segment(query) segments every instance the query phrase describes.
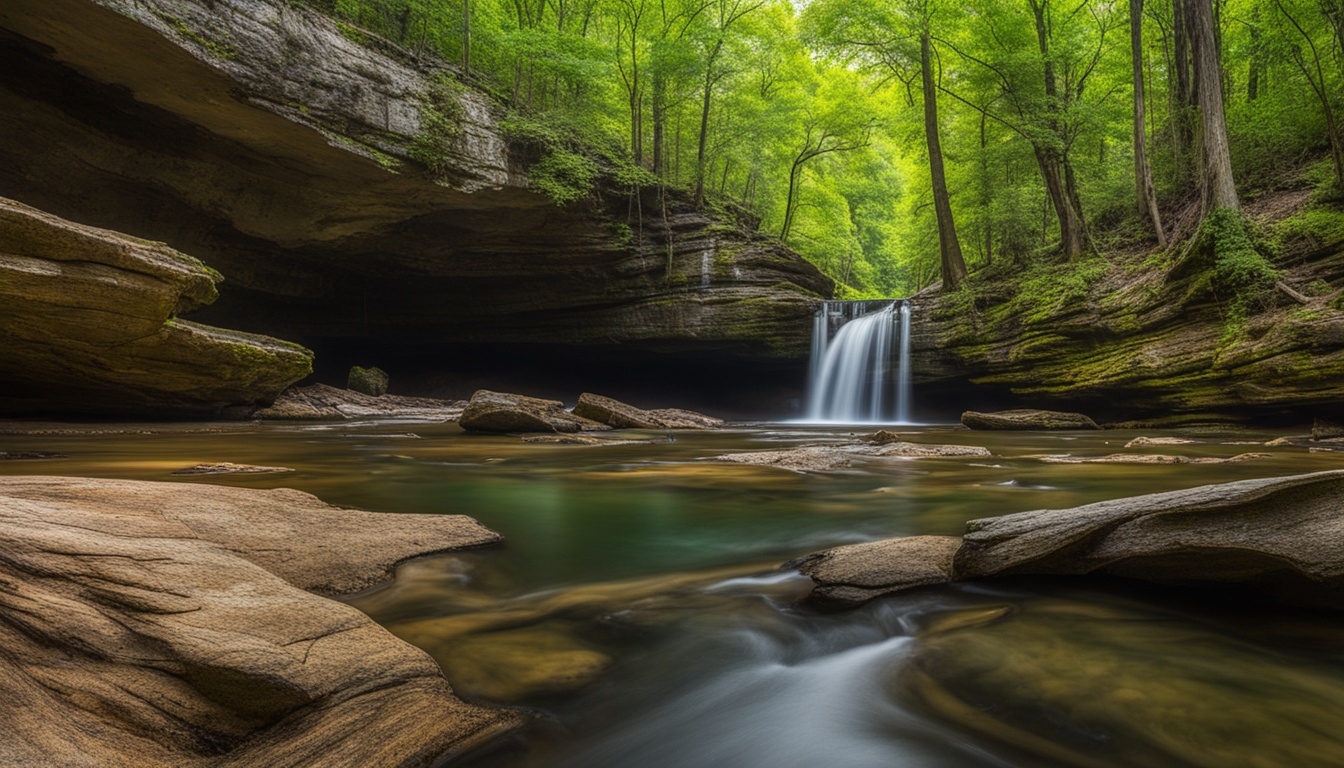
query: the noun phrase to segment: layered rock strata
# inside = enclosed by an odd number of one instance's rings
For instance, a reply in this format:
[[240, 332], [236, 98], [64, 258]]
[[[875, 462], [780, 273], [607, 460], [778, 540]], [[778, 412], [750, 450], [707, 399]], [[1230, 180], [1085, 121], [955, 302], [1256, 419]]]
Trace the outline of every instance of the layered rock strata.
[[72, 222], [0, 197], [0, 383], [0, 406], [15, 409], [86, 409], [99, 411], [215, 414], [231, 411], [242, 413], [272, 401], [285, 387], [311, 373], [312, 355], [307, 349], [275, 339], [197, 324], [179, 318], [216, 300], [220, 275], [196, 259], [157, 243]]
[[7, 585], [0, 593], [0, 715], [6, 724], [0, 762], [7, 765], [225, 768], [231, 766], [428, 766], [510, 729], [519, 722], [517, 714], [467, 705], [455, 698], [436, 664], [424, 653], [398, 640], [352, 607], [316, 595], [357, 591], [390, 577], [394, 564], [419, 554], [498, 541], [499, 536], [462, 516], [376, 514], [332, 507], [292, 489], [265, 491], [198, 485], [44, 477], [0, 478], [0, 579]]

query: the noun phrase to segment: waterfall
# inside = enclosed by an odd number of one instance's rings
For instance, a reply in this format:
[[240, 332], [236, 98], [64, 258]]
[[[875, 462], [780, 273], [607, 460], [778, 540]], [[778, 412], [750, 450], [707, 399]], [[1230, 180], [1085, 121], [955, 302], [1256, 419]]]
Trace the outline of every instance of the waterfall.
[[[824, 302], [814, 317], [806, 420], [820, 422], [853, 423], [894, 421], [907, 424], [910, 420], [911, 388], [909, 354], [910, 306], [903, 300]], [[899, 317], [899, 333], [894, 332]]]

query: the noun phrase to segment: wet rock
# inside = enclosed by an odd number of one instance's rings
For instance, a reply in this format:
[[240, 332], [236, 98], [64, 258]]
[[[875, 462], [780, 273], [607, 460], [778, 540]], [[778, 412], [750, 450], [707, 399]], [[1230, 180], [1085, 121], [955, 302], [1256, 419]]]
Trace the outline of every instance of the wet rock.
[[230, 474], [266, 474], [295, 472], [293, 468], [239, 464], [227, 462], [219, 462], [217, 463], [204, 463], [173, 471], [171, 475], [207, 475]]
[[348, 375], [347, 388], [352, 391], [374, 397], [381, 397], [387, 393], [389, 381], [389, 375], [380, 368], [374, 367], [366, 368], [354, 365], [350, 370]]
[[576, 691], [595, 682], [611, 664], [611, 658], [580, 643], [568, 632], [542, 625], [519, 629], [484, 632], [457, 638], [441, 645], [440, 653], [432, 653], [442, 666], [455, 691], [470, 698], [512, 704], [542, 696]]
[[570, 445], [607, 446], [660, 443], [670, 442], [665, 438], [634, 439], [577, 434], [539, 434], [537, 435], [526, 435], [521, 438], [523, 442]]
[[68, 458], [65, 454], [55, 452], [37, 451], [24, 451], [20, 452], [0, 451], [0, 461], [13, 460], [38, 460], [61, 459]]
[[611, 430], [610, 426], [567, 412], [561, 402], [513, 394], [499, 393], [486, 390], [477, 390], [473, 395], [459, 419], [459, 424], [468, 431], [500, 433], [531, 432], [574, 433], [584, 431]]
[[718, 456], [713, 459], [719, 461], [764, 466], [772, 466], [798, 471], [829, 471], [847, 468], [853, 465], [855, 459], [866, 457], [940, 458], [961, 457], [989, 457], [993, 454], [988, 449], [977, 446], [930, 444], [919, 444], [907, 442], [894, 442], [875, 445], [866, 444], [807, 446], [782, 450], [745, 452]]
[[426, 398], [385, 395], [376, 397], [350, 390], [342, 390], [322, 383], [286, 390], [271, 406], [253, 413], [254, 417], [269, 420], [339, 420], [359, 418], [413, 418], [430, 420], [451, 421], [460, 417], [466, 405], [465, 401], [448, 401]]
[[579, 416], [620, 429], [628, 428], [641, 429], [711, 429], [723, 427], [724, 421], [691, 411], [676, 409], [643, 410], [610, 398], [590, 393], [582, 393], [573, 411], [574, 415]]
[[395, 563], [419, 554], [498, 541], [498, 536], [462, 516], [378, 514], [331, 507], [300, 491], [239, 489], [220, 486], [24, 476], [0, 479], [0, 533], [6, 542], [0, 577], [6, 586], [0, 601], [0, 640], [7, 661], [0, 669], [0, 714], [7, 727], [0, 754], [4, 765], [238, 768], [263, 765], [426, 766], [516, 726], [519, 715], [466, 705], [455, 698], [432, 658], [397, 639], [347, 604], [313, 595], [356, 591], [388, 578]]
[[961, 543], [961, 538], [950, 536], [914, 536], [839, 547], [812, 554], [786, 565], [812, 578], [817, 585], [807, 597], [807, 603], [826, 608], [846, 608], [858, 606], [878, 597], [919, 587], [948, 583], [951, 579], [953, 555]]
[[1176, 455], [1154, 454], [1113, 454], [1097, 457], [1086, 457], [1066, 455], [1040, 457], [1041, 461], [1048, 463], [1071, 464], [1217, 464], [1236, 463], [1253, 460], [1272, 458], [1272, 454], [1258, 453], [1244, 453], [1229, 457], [1191, 457]]
[[879, 430], [872, 434], [863, 438], [867, 442], [878, 445], [882, 445], [890, 443], [901, 442], [905, 439], [902, 435], [888, 430]]
[[1140, 447], [1158, 445], [1182, 445], [1195, 443], [1196, 441], [1192, 439], [1176, 437], [1157, 437], [1153, 438], [1145, 437], [1137, 437], [1130, 441], [1124, 446], [1126, 449]]
[[1079, 574], [1098, 573], [1161, 582], [1219, 582], [1255, 585], [1286, 601], [1344, 607], [1344, 470], [1285, 477], [1242, 481], [1096, 503], [1066, 510], [1041, 510], [971, 521], [953, 563], [956, 580], [1014, 574]]
[[312, 353], [299, 346], [271, 338], [204, 326], [179, 318], [214, 301], [221, 275], [200, 262], [165, 245], [75, 223], [0, 197], [0, 408], [114, 414], [232, 414], [271, 402], [286, 387], [311, 373]]
[[1085, 414], [1031, 409], [1017, 409], [987, 413], [968, 411], [962, 414], [961, 423], [968, 428], [976, 430], [1092, 430], [1099, 429], [1098, 425]]
[[1290, 437], [1280, 437], [1264, 443], [1265, 446], [1270, 447], [1279, 447], [1292, 446], [1298, 444], [1299, 439]]

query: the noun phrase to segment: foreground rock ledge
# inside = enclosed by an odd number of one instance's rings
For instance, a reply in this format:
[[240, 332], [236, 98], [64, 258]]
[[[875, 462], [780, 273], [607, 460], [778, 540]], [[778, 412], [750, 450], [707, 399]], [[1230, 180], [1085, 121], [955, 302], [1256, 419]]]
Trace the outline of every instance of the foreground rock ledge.
[[1099, 573], [1148, 581], [1183, 584], [1234, 584], [1295, 604], [1344, 610], [1344, 469], [1285, 477], [1241, 481], [1101, 502], [1070, 509], [1034, 511], [970, 521], [964, 538], [916, 537], [842, 547], [810, 555], [792, 563], [819, 584], [808, 600], [827, 607], [858, 605], [880, 595], [931, 584], [1014, 575], [1081, 575]]
[[42, 477], [0, 478], [0, 648], [0, 714], [7, 731], [0, 743], [0, 764], [59, 766], [428, 766], [517, 725], [517, 714], [467, 705], [457, 699], [429, 656], [397, 639], [350, 606], [302, 590], [331, 594], [359, 590], [389, 577], [396, 562], [424, 553], [497, 541], [499, 536], [463, 516], [388, 515], [334, 508], [301, 491], [239, 489], [205, 485]]

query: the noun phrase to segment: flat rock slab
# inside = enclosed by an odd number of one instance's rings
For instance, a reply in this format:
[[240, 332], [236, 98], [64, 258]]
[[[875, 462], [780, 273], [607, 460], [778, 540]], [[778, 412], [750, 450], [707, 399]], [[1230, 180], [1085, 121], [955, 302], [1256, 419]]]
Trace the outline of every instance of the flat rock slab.
[[492, 392], [488, 390], [478, 390], [473, 395], [458, 422], [466, 431], [496, 433], [570, 433], [611, 430], [611, 426], [567, 412], [561, 402], [514, 394]]
[[539, 434], [535, 435], [526, 435], [521, 438], [523, 442], [532, 443], [595, 446], [610, 446], [663, 443], [670, 442], [665, 438], [658, 438], [638, 439], [589, 435], [585, 434]]
[[293, 468], [237, 464], [226, 462], [199, 464], [174, 471], [169, 474], [182, 476], [232, 474], [263, 474], [286, 473], [295, 472]]
[[1072, 464], [1227, 464], [1268, 458], [1272, 458], [1271, 454], [1259, 453], [1244, 453], [1229, 457], [1190, 457], [1177, 455], [1155, 454], [1113, 454], [1096, 457], [1084, 457], [1068, 455], [1044, 456], [1039, 459], [1047, 463]]
[[0, 641], [7, 663], [0, 667], [0, 714], [7, 731], [0, 743], [0, 765], [241, 768], [245, 766], [427, 766], [517, 725], [517, 714], [466, 705], [455, 698], [432, 658], [394, 637], [350, 606], [303, 590], [331, 594], [362, 589], [389, 577], [395, 563], [419, 554], [498, 541], [499, 536], [462, 516], [376, 514], [332, 507], [305, 493], [286, 489], [265, 491], [202, 485], [31, 476], [0, 479], [0, 583]]
[[347, 389], [341, 389], [323, 384], [314, 385], [286, 390], [272, 405], [253, 413], [254, 417], [269, 420], [344, 420], [358, 418], [412, 418], [451, 421], [460, 417], [466, 405], [465, 401], [449, 401], [425, 398], [388, 395], [374, 396]]
[[991, 452], [984, 447], [972, 446], [889, 442], [878, 444], [804, 446], [785, 450], [744, 452], [717, 456], [712, 460], [752, 465], [777, 467], [802, 472], [825, 472], [851, 467], [855, 459], [864, 457], [907, 458], [991, 457]]
[[723, 420], [686, 410], [670, 409], [644, 410], [610, 398], [590, 393], [582, 393], [572, 414], [617, 428], [652, 429], [715, 429], [724, 426]]
[[812, 554], [790, 564], [818, 584], [807, 597], [807, 603], [826, 608], [846, 608], [858, 606], [878, 597], [919, 587], [948, 583], [951, 579], [953, 556], [963, 540], [953, 536], [914, 536], [839, 547]]
[[962, 413], [961, 424], [974, 430], [1095, 430], [1100, 428], [1089, 416], [1078, 413], [1030, 409], [1017, 409], [986, 413], [969, 411]]
[[1193, 444], [1197, 442], [1196, 440], [1178, 437], [1148, 437], [1142, 436], [1133, 439], [1124, 445], [1125, 449], [1157, 445], [1178, 445]]

